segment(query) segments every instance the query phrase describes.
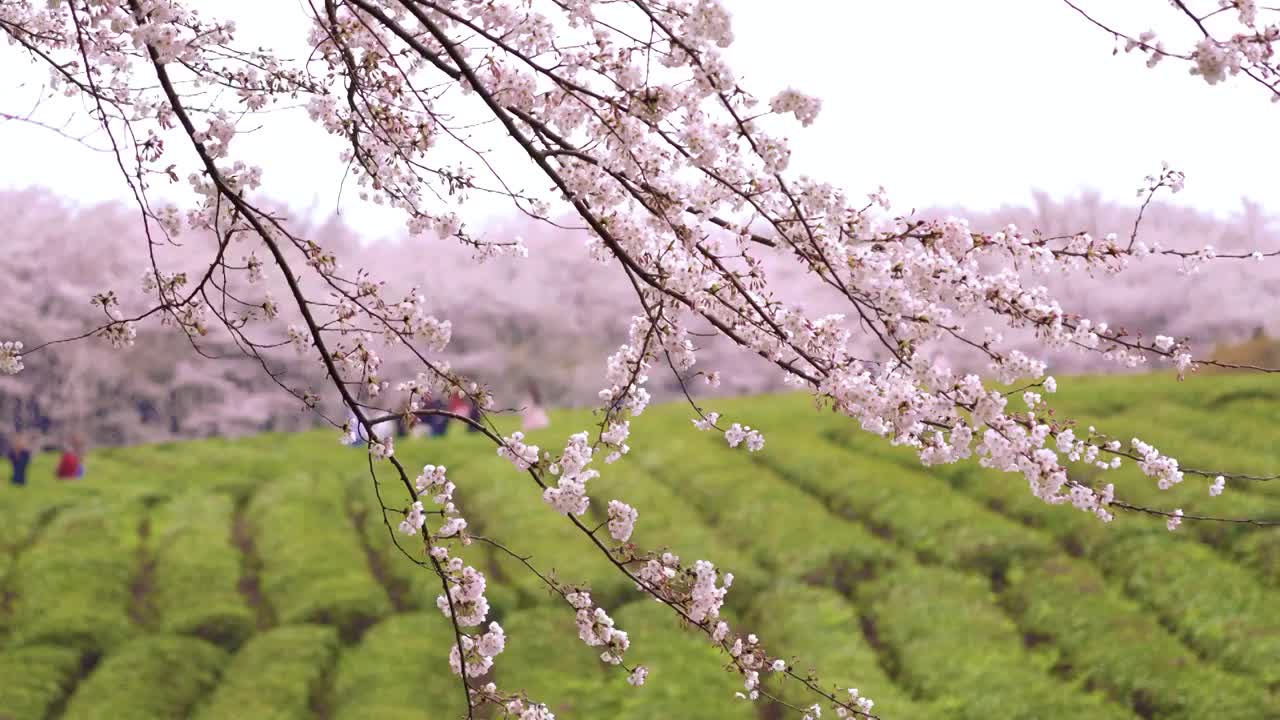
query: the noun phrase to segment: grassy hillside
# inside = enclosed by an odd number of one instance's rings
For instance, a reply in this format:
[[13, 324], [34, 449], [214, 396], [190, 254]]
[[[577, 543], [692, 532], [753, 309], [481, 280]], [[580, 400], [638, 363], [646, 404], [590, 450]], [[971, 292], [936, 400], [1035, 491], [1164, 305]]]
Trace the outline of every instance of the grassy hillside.
[[[767, 433], [766, 451], [749, 456], [691, 428], [685, 406], [659, 406], [635, 421], [634, 452], [593, 483], [594, 498], [624, 498], [640, 509], [637, 543], [668, 545], [686, 559], [709, 557], [738, 576], [726, 612], [787, 653], [795, 653], [827, 682], [860, 687], [884, 718], [1201, 718], [1280, 719], [1280, 529], [1188, 524], [1172, 536], [1158, 519], [1123, 515], [1107, 528], [1079, 512], [1045, 506], [1027, 493], [1023, 480], [966, 465], [924, 470], [913, 459], [830, 413], [816, 413], [800, 395], [713, 402], [715, 408]], [[444, 661], [450, 629], [434, 606], [437, 585], [391, 547], [363, 452], [338, 445], [334, 432], [100, 450], [89, 458], [87, 480], [69, 485], [52, 481], [54, 457], [38, 458], [28, 488], [0, 487], [0, 719], [86, 718], [309, 719], [456, 718], [461, 698]], [[552, 703], [560, 718], [772, 718], [777, 710], [733, 700], [739, 684], [711, 649], [679, 630], [654, 602], [644, 600], [542, 505], [538, 491], [477, 438], [405, 441], [396, 452], [410, 466], [446, 463], [475, 530], [510, 544], [565, 580], [585, 580], [634, 641], [628, 659], [651, 666], [650, 684], [635, 690], [572, 636], [572, 619], [522, 567], [480, 543], [469, 548], [469, 560], [489, 571], [492, 612], [508, 630], [508, 649], [498, 660], [498, 682]], [[1214, 376], [1177, 383], [1163, 376], [1063, 381], [1058, 407], [1124, 436], [1139, 435], [1180, 456], [1186, 466], [1275, 472], [1280, 466], [1280, 385], [1256, 377]], [[1235, 484], [1214, 500], [1196, 477], [1163, 494], [1129, 468], [1114, 477], [1130, 500], [1227, 516], [1280, 517], [1280, 483]], [[585, 413], [562, 413], [533, 440], [551, 448], [591, 421]], [[804, 702], [795, 687], [773, 688], [788, 701]]]

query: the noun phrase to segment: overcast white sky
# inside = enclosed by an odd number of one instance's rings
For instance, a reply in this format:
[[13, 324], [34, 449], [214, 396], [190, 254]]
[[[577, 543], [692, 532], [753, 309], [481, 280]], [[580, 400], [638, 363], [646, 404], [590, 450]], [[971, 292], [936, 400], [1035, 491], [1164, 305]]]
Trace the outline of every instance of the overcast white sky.
[[[898, 210], [935, 205], [962, 205], [977, 209], [1029, 202], [1031, 189], [1043, 189], [1058, 197], [1093, 188], [1110, 199], [1129, 203], [1142, 178], [1166, 160], [1189, 176], [1178, 202], [1223, 214], [1236, 210], [1244, 194], [1276, 210], [1274, 171], [1280, 151], [1275, 143], [1260, 143], [1280, 117], [1261, 89], [1236, 81], [1212, 88], [1173, 63], [1148, 71], [1138, 54], [1111, 56], [1112, 40], [1058, 0], [788, 0], [727, 0], [738, 39], [730, 53], [746, 87], [764, 99], [788, 85], [823, 98], [823, 113], [810, 129], [792, 125], [793, 169], [834, 182], [859, 195], [884, 184]], [[125, 197], [113, 159], [19, 122], [0, 122], [0, 187], [46, 186], [83, 204]], [[302, 123], [289, 123], [236, 143], [235, 156], [253, 156], [267, 171], [263, 180], [270, 193], [300, 210], [313, 206], [324, 213], [337, 206], [340, 173], [335, 144]], [[237, 17], [245, 40], [273, 45], [303, 37], [297, 0], [220, 0], [201, 3], [209, 15]], [[1163, 0], [1089, 0], [1082, 5], [1124, 30], [1180, 31], [1180, 19]], [[0, 75], [0, 112], [23, 113], [43, 75], [18, 70]], [[340, 210], [347, 220], [376, 236], [398, 232], [400, 219], [361, 205], [349, 190]], [[0, 58], [8, 71], [14, 56], [7, 50]], [[481, 206], [478, 213], [500, 212], [503, 207]]]

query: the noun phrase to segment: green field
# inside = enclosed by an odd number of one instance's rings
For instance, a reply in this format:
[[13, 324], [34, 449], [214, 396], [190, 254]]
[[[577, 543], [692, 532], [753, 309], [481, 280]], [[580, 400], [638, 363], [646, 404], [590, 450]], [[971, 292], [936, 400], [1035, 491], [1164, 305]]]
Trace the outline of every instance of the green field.
[[[1172, 535], [1158, 518], [1120, 514], [1112, 525], [1031, 498], [1022, 479], [961, 465], [924, 470], [911, 457], [798, 395], [710, 402], [710, 408], [766, 432], [766, 450], [749, 455], [691, 427], [687, 405], [657, 406], [633, 421], [633, 453], [589, 486], [598, 513], [608, 498], [623, 498], [641, 511], [635, 542], [669, 547], [687, 561], [707, 557], [737, 576], [725, 614], [833, 685], [858, 687], [884, 719], [1280, 718], [1280, 529], [1189, 522]], [[439, 584], [392, 547], [362, 451], [340, 446], [333, 431], [100, 450], [90, 455], [85, 482], [53, 482], [53, 457], [38, 457], [28, 488], [0, 487], [0, 719], [88, 718], [307, 719], [458, 718], [463, 699], [445, 661], [451, 630], [434, 605]], [[524, 688], [565, 718], [778, 718], [780, 709], [733, 699], [741, 684], [713, 649], [679, 629], [661, 606], [643, 598], [541, 502], [539, 490], [479, 439], [453, 429], [448, 439], [399, 442], [396, 454], [410, 467], [445, 463], [473, 530], [512, 546], [564, 581], [584, 581], [633, 640], [627, 661], [650, 666], [649, 683], [637, 690], [575, 638], [572, 617], [519, 563], [478, 542], [463, 555], [489, 575], [489, 600], [509, 639], [494, 678], [506, 690]], [[1147, 377], [1063, 380], [1058, 410], [1126, 438], [1139, 435], [1193, 467], [1272, 473], [1280, 469], [1280, 386], [1262, 377]], [[1230, 483], [1223, 497], [1210, 498], [1200, 477], [1164, 493], [1130, 467], [1113, 474], [1119, 494], [1134, 502], [1217, 515], [1280, 518], [1280, 483]], [[592, 421], [586, 413], [561, 413], [533, 441], [553, 450]], [[812, 703], [792, 685], [770, 689], [793, 703]], [[401, 505], [403, 494], [387, 473], [382, 495]]]

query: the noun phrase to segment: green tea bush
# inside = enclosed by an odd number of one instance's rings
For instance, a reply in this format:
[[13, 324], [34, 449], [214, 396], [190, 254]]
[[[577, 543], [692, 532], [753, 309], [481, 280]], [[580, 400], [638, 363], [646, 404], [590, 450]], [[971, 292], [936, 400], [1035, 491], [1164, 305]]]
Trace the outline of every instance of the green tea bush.
[[103, 660], [73, 694], [63, 716], [67, 720], [118, 720], [122, 718], [185, 718], [198, 701], [213, 688], [227, 659], [227, 652], [198, 638], [163, 635], [151, 635], [133, 640]]
[[[548, 605], [512, 613], [502, 622], [508, 645], [495, 662], [500, 687], [525, 689], [532, 700], [547, 704], [557, 717], [579, 717], [583, 718], [616, 717], [624, 695], [638, 691], [626, 683], [626, 670], [601, 662], [598, 648], [592, 648], [577, 640], [574, 610], [564, 605]], [[554, 663], [547, 662], [547, 658], [556, 658]], [[626, 632], [631, 629], [619, 624]]]
[[991, 572], [1002, 569], [1017, 558], [1043, 555], [1054, 551], [1050, 539], [1007, 519], [956, 492], [945, 482], [918, 471], [909, 471], [890, 461], [864, 458], [820, 441], [811, 443], [804, 454], [775, 453], [758, 455], [759, 462], [778, 471], [783, 477], [823, 498], [839, 515], [856, 518], [891, 535], [895, 541], [915, 551], [924, 561]]
[[45, 718], [55, 706], [67, 696], [81, 670], [84, 653], [78, 649], [46, 646], [32, 646], [0, 652], [0, 715], [1, 720], [22, 720], [28, 718]]
[[[753, 598], [751, 627], [773, 653], [787, 659], [792, 672], [807, 677], [811, 672], [816, 673], [817, 684], [825, 689], [857, 687], [861, 694], [876, 701], [872, 712], [883, 717], [932, 718], [927, 707], [913, 701], [908, 693], [894, 684], [883, 670], [876, 652], [860, 629], [861, 620], [857, 609], [842, 595], [828, 588], [784, 583]], [[810, 691], [794, 679], [770, 674], [770, 685], [791, 705], [808, 706], [814, 702]], [[797, 655], [802, 662], [795, 664], [794, 659]]]
[[1240, 562], [1249, 568], [1275, 592], [1280, 591], [1280, 532], [1272, 531], [1262, 531], [1242, 539], [1233, 545], [1233, 550]]
[[165, 632], [177, 634], [194, 634], [231, 649], [238, 647], [256, 628], [256, 614], [238, 590], [241, 573], [241, 556], [230, 539], [235, 505], [230, 496], [218, 494], [188, 493], [177, 497], [155, 511], [149, 541], [154, 559], [152, 604], [158, 616], [158, 625]]
[[1166, 535], [1138, 535], [1122, 538], [1103, 548], [1096, 559], [1106, 574], [1124, 587], [1131, 596], [1155, 611], [1171, 625], [1185, 642], [1229, 669], [1258, 679], [1270, 688], [1280, 683], [1280, 618], [1277, 614], [1277, 597], [1274, 591], [1261, 586], [1249, 572], [1223, 559], [1207, 547], [1186, 539], [1180, 540]]
[[1062, 650], [1062, 660], [1121, 703], [1131, 703], [1145, 715], [1172, 720], [1191, 720], [1207, 717], [1244, 720], [1254, 717], [1280, 717], [1280, 703], [1257, 683], [1201, 663], [1194, 654], [1165, 629], [1149, 611], [1143, 609], [1108, 584], [1097, 570], [1086, 563], [1059, 556], [1038, 561], [1011, 571], [1005, 596], [1023, 628]]
[[465, 715], [466, 704], [460, 682], [448, 666], [448, 655], [454, 636], [451, 624], [439, 611], [395, 615], [384, 620], [368, 630], [357, 646], [346, 650], [341, 654], [327, 704], [328, 716], [334, 720], [357, 720], [404, 717], [454, 718]]
[[246, 717], [255, 720], [310, 720], [314, 715], [312, 704], [322, 689], [321, 684], [333, 665], [340, 647], [338, 635], [333, 627], [296, 625], [276, 628], [255, 636], [228, 663], [221, 683], [196, 716], [196, 720], [239, 720]]
[[[830, 513], [819, 499], [785, 483], [752, 462], [744, 449], [714, 448], [705, 439], [693, 435], [693, 442], [679, 438], [645, 455], [649, 471], [673, 489], [686, 497], [716, 528], [719, 534], [751, 553], [756, 561], [787, 578], [823, 582], [846, 581], [869, 574], [893, 562], [898, 553], [865, 529]], [[715, 464], [701, 471], [691, 471], [679, 457], [701, 456]]]
[[618, 627], [628, 632], [634, 638], [626, 656], [628, 665], [645, 665], [650, 671], [645, 685], [638, 688], [626, 684], [624, 673], [614, 672], [607, 682], [618, 689], [619, 707], [616, 717], [628, 720], [646, 720], [650, 718], [681, 718], [687, 720], [755, 720], [756, 704], [734, 699], [734, 692], [743, 691], [743, 679], [737, 674], [723, 669], [729, 657], [713, 647], [705, 636], [680, 628], [669, 609], [653, 600], [637, 600], [612, 613]]
[[253, 525], [257, 553], [262, 563], [259, 579], [262, 590], [278, 621], [283, 624], [312, 623], [336, 625], [345, 636], [352, 636], [392, 610], [386, 591], [373, 576], [359, 538], [348, 514], [345, 499], [345, 484], [333, 476], [322, 475], [314, 477], [287, 477], [263, 486], [253, 497], [247, 511]]
[[981, 578], [939, 568], [904, 566], [884, 575], [860, 593], [872, 618], [874, 631], [890, 653], [895, 677], [906, 689], [937, 702], [938, 715], [948, 718], [997, 718], [1039, 720], [1046, 718], [1133, 718], [1131, 713], [1086, 690], [1079, 683], [1060, 680], [1049, 674], [1049, 662], [1024, 650], [1024, 638], [1011, 620], [1001, 612], [988, 586]]
[[129, 617], [133, 600], [132, 584], [139, 566], [139, 530], [143, 515], [142, 507], [129, 503], [92, 502], [57, 515], [37, 543], [20, 555], [14, 573], [13, 589], [16, 593], [11, 620], [11, 643], [18, 645], [47, 644], [102, 653], [113, 648], [135, 633]]
[[[593, 597], [606, 606], [615, 605], [634, 593], [634, 584], [619, 572], [596, 548], [588, 547], [582, 533], [543, 501], [542, 492], [526, 475], [496, 455], [486, 458], [479, 458], [451, 476], [458, 486], [464, 512], [473, 507], [474, 532], [487, 536], [524, 556], [545, 575], [553, 574], [559, 582], [590, 585]], [[519, 562], [499, 551], [491, 555], [499, 583], [519, 591], [522, 606], [562, 601], [547, 590], [546, 585]], [[581, 519], [589, 527], [599, 523], [588, 515]], [[602, 537], [612, 543], [612, 539], [602, 532]]]

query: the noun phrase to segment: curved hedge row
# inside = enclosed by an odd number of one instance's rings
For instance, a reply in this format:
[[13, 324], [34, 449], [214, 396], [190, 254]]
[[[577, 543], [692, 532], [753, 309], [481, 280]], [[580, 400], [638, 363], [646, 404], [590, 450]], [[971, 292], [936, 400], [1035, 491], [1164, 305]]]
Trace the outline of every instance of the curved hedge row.
[[647, 469], [700, 511], [720, 534], [752, 554], [757, 563], [779, 572], [782, 577], [818, 583], [847, 582], [892, 564], [901, 553], [866, 530], [831, 513], [817, 498], [776, 478], [751, 461], [744, 448], [714, 447], [706, 437], [693, 434], [677, 434], [641, 457]]
[[252, 498], [247, 513], [253, 524], [257, 552], [261, 561], [260, 586], [278, 621], [283, 624], [314, 623], [336, 625], [345, 636], [352, 636], [392, 610], [386, 590], [373, 577], [359, 539], [347, 513], [344, 483], [332, 476], [321, 475], [314, 478], [296, 477], [280, 479], [262, 487]]
[[[875, 701], [873, 713], [888, 718], [908, 718], [925, 720], [934, 717], [926, 705], [913, 701], [908, 693], [894, 684], [882, 667], [876, 652], [860, 629], [861, 621], [857, 609], [838, 593], [827, 588], [788, 584], [758, 595], [752, 602], [753, 629], [759, 634], [767, 648], [785, 658], [796, 652], [804, 663], [792, 666], [792, 671], [802, 676], [814, 671], [822, 687], [858, 688], [861, 694]], [[785, 702], [799, 706], [809, 706], [815, 701], [811, 692], [797, 681], [771, 674], [771, 685]]]
[[1280, 620], [1276, 593], [1260, 586], [1248, 572], [1222, 559], [1207, 547], [1190, 541], [1150, 534], [1120, 538], [1103, 548], [1095, 558], [1106, 574], [1121, 582], [1130, 595], [1159, 613], [1188, 644], [1231, 670], [1258, 678], [1269, 687], [1280, 685]]
[[[404, 609], [418, 610], [434, 606], [434, 596], [430, 594], [434, 574], [409, 560], [396, 546], [385, 525], [389, 522], [393, 530], [404, 517], [395, 512], [383, 510], [372, 479], [366, 474], [352, 476], [347, 486], [347, 498], [348, 508], [370, 562], [376, 564], [384, 575], [383, 580], [393, 598]], [[397, 503], [404, 504], [407, 496], [399, 480], [379, 479], [383, 499], [390, 506]], [[395, 539], [405, 551], [421, 561], [425, 556], [420, 537], [407, 537], [397, 532]], [[435, 583], [435, 591], [439, 593], [439, 585]]]
[[17, 574], [18, 558], [29, 545], [37, 541], [56, 512], [71, 502], [72, 498], [65, 493], [51, 493], [47, 490], [61, 490], [56, 485], [31, 492], [35, 488], [22, 488], [0, 487], [3, 496], [4, 522], [0, 522], [0, 640], [5, 636], [11, 619], [10, 598], [16, 596], [18, 579]]
[[[525, 689], [533, 701], [546, 703], [558, 718], [601, 718], [616, 717], [624, 694], [636, 690], [625, 682], [626, 672], [601, 662], [598, 648], [588, 647], [578, 639], [574, 611], [565, 605], [548, 605], [511, 613], [502, 623], [507, 639], [506, 650], [496, 660], [499, 686], [508, 689]], [[618, 627], [629, 632], [629, 628], [619, 622]]]
[[1049, 674], [1051, 660], [1026, 651], [1022, 634], [999, 609], [984, 579], [943, 569], [917, 566], [904, 566], [886, 574], [860, 593], [874, 622], [875, 631], [892, 658], [892, 667], [902, 685], [920, 696], [935, 700], [938, 715], [952, 719], [977, 719], [1040, 720], [1048, 718], [1134, 719], [1134, 715], [1075, 683], [1058, 680]]
[[[889, 460], [860, 456], [826, 442], [809, 439], [803, 452], [760, 453], [757, 460], [792, 482], [821, 497], [837, 512], [888, 532], [899, 543], [915, 551], [924, 561], [991, 573], [1020, 558], [1044, 556], [1056, 550], [1050, 539], [1003, 517], [954, 491], [947, 483], [919, 471], [913, 472]], [[803, 440], [801, 435], [778, 433], [779, 442]]]
[[276, 628], [254, 637], [232, 658], [218, 687], [196, 715], [196, 720], [310, 720], [314, 715], [312, 704], [321, 689], [321, 684], [332, 666], [339, 649], [338, 635], [333, 627], [298, 625]]
[[224, 650], [197, 638], [161, 635], [152, 635], [133, 640], [106, 658], [74, 692], [63, 716], [66, 720], [119, 720], [123, 718], [185, 718], [194, 706], [216, 683], [228, 655]]
[[[1206, 406], [1194, 408], [1175, 401], [1166, 401], [1128, 409], [1102, 422], [1125, 432], [1125, 437], [1137, 436], [1178, 457], [1182, 466], [1236, 472], [1272, 472], [1278, 457], [1271, 427], [1271, 418], [1265, 415], [1235, 415], [1236, 419], [1218, 422], [1205, 422]], [[1270, 499], [1273, 508], [1280, 497], [1280, 486], [1267, 482], [1242, 482], [1234, 486], [1261, 499]], [[1187, 476], [1188, 480], [1203, 489], [1211, 480]], [[1206, 405], [1212, 406], [1214, 399], [1208, 399]]]
[[91, 502], [57, 515], [40, 540], [20, 555], [14, 573], [15, 600], [13, 604], [11, 642], [16, 645], [48, 644], [94, 652], [109, 651], [134, 633], [129, 614], [133, 598], [132, 585], [138, 565], [139, 530], [144, 512], [140, 506], [124, 503]]
[[[593, 597], [605, 605], [616, 604], [634, 592], [634, 585], [613, 567], [596, 548], [587, 546], [581, 532], [542, 500], [542, 492], [525, 473], [519, 472], [507, 461], [495, 455], [477, 458], [458, 471], [449, 471], [457, 486], [463, 509], [475, 522], [474, 532], [483, 535], [492, 534], [492, 538], [530, 560], [544, 574], [553, 573], [560, 582], [590, 585]], [[495, 586], [505, 586], [518, 591], [523, 605], [561, 601], [549, 593], [544, 583], [521, 564], [504, 553], [492, 553]], [[589, 526], [595, 524], [589, 515], [582, 521]]]
[[465, 715], [466, 704], [458, 678], [449, 670], [448, 655], [453, 639], [452, 626], [440, 612], [404, 613], [389, 617], [368, 630], [358, 645], [341, 653], [327, 706], [331, 720], [382, 720], [400, 717], [454, 718]]
[[0, 554], [16, 553], [41, 531], [42, 527], [50, 521], [54, 513], [80, 499], [65, 492], [61, 486], [38, 488], [29, 486], [19, 489], [5, 486], [1, 489], [4, 494], [5, 522], [0, 525]]
[[[612, 613], [618, 627], [628, 632], [634, 640], [625, 657], [629, 665], [643, 664], [649, 669], [648, 682], [638, 689], [626, 683], [624, 672], [609, 672], [608, 684], [619, 689], [610, 694], [620, 699], [615, 717], [627, 720], [647, 720], [651, 718], [681, 718], [685, 720], [752, 720], [756, 718], [757, 704], [734, 699], [734, 692], [744, 691], [742, 676], [725, 669], [728, 658], [711, 645], [705, 637], [680, 628], [670, 609], [652, 600], [637, 600]], [[560, 639], [574, 641], [572, 635]]]
[[177, 497], [156, 511], [148, 541], [154, 556], [153, 589], [150, 597], [161, 631], [178, 634], [194, 634], [233, 650], [252, 634], [256, 626], [256, 612], [248, 606], [238, 589], [241, 573], [241, 556], [231, 541], [234, 507], [232, 499], [225, 495], [190, 493]]
[[1237, 560], [1255, 573], [1275, 591], [1280, 591], [1280, 532], [1272, 531], [1258, 532], [1235, 543], [1232, 549]]
[[1227, 718], [1280, 717], [1280, 702], [1256, 683], [1202, 663], [1151, 616], [1105, 582], [1101, 574], [1086, 563], [1058, 556], [1011, 571], [1005, 595], [1024, 629], [1049, 640], [1064, 651], [1065, 660], [1095, 686], [1105, 689], [1116, 701], [1133, 704], [1142, 714], [1169, 720], [1197, 720], [1208, 717]]
[[67, 696], [81, 672], [84, 653], [78, 649], [46, 646], [33, 646], [8, 650], [0, 654], [0, 718], [47, 718], [51, 710]]

